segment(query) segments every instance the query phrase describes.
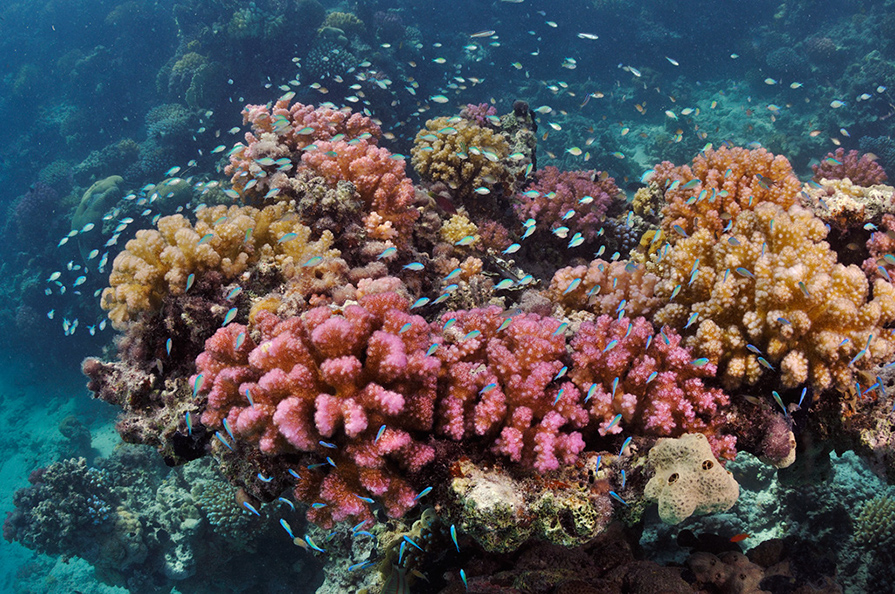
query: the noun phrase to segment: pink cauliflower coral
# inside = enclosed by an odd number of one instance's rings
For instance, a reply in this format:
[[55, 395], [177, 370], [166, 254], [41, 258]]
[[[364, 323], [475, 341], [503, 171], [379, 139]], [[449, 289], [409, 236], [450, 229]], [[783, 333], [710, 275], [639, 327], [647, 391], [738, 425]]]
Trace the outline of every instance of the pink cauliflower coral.
[[301, 151], [313, 143], [338, 139], [364, 139], [374, 145], [381, 135], [381, 129], [368, 117], [349, 111], [296, 103], [289, 107], [289, 101], [280, 100], [271, 108], [265, 105], [247, 105], [243, 111], [243, 122], [251, 125], [251, 131], [245, 134], [246, 144], [237, 144], [231, 152], [225, 174], [230, 175], [233, 189], [248, 200], [264, 197], [270, 190], [287, 191], [289, 179], [300, 160]]
[[351, 182], [365, 203], [369, 214], [365, 215], [364, 223], [370, 237], [381, 240], [390, 240], [402, 246], [409, 240], [413, 224], [420, 214], [412, 206], [415, 194], [412, 182], [405, 174], [405, 163], [403, 159], [394, 159], [389, 151], [363, 140], [350, 143], [343, 141], [317, 141], [317, 150], [303, 153], [302, 162], [334, 185], [340, 181]]
[[[685, 433], [702, 433], [707, 436], [716, 455], [732, 458], [735, 453], [733, 436], [719, 434], [724, 423], [723, 410], [729, 402], [728, 396], [720, 389], [706, 387], [702, 379], [715, 376], [715, 366], [702, 360], [694, 362], [690, 351], [680, 346], [680, 336], [670, 328], [654, 335], [654, 328], [646, 318], [615, 318], [603, 315], [594, 322], [584, 322], [571, 342], [573, 367], [568, 374], [581, 391], [588, 394], [588, 413], [600, 434], [626, 431], [631, 434], [677, 437]], [[620, 414], [622, 419], [613, 426], [613, 419]]]
[[481, 437], [491, 442], [494, 451], [543, 472], [573, 463], [585, 445], [579, 430], [588, 423], [588, 415], [580, 403], [580, 395], [574, 385], [560, 373], [565, 365], [565, 339], [562, 332], [556, 332], [561, 322], [533, 314], [520, 314], [511, 318], [505, 317], [497, 306], [483, 309], [446, 313], [432, 328], [443, 335], [443, 342], [435, 354], [442, 361], [441, 396], [437, 412], [436, 431], [457, 441]]
[[338, 313], [327, 307], [318, 307], [299, 317], [282, 320], [263, 310], [255, 320], [260, 339], [256, 344], [245, 327], [235, 323], [218, 330], [206, 343], [206, 349], [196, 360], [202, 393], [207, 393], [207, 406], [201, 421], [211, 429], [229, 429], [237, 442], [249, 443], [268, 455], [306, 453], [305, 459], [317, 462], [298, 474], [295, 499], [308, 503], [324, 503], [307, 511], [309, 520], [323, 526], [352, 517], [371, 520], [370, 506], [362, 498], [379, 498], [390, 515], [398, 517], [413, 505], [414, 491], [401, 473], [418, 471], [435, 457], [431, 447], [412, 438], [411, 432], [432, 430], [439, 362], [425, 353], [430, 344], [428, 324], [420, 317], [409, 314], [407, 301], [392, 292], [367, 296]]

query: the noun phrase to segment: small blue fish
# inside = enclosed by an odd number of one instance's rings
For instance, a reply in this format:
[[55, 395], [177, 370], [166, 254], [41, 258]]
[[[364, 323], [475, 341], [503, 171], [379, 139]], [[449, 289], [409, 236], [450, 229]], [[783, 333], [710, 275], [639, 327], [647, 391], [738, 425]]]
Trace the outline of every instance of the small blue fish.
[[245, 391], [245, 395], [251, 407], [254, 408], [254, 403], [251, 394], [250, 389], [246, 388]]
[[702, 367], [708, 364], [709, 360], [708, 359], [703, 357], [704, 358], [698, 358], [691, 361], [691, 365], [695, 367]]
[[614, 400], [615, 396], [615, 395], [619, 381], [619, 377], [617, 376], [613, 379], [612, 386], [612, 391], [611, 395]]
[[276, 242], [279, 244], [293, 240], [297, 238], [297, 234], [293, 232], [290, 232], [285, 234]]
[[514, 243], [501, 252], [504, 254], [512, 254], [516, 252], [521, 248], [520, 244], [516, 243]]
[[257, 509], [250, 503], [247, 501], [243, 501], [242, 504], [244, 508], [251, 512], [255, 514], [256, 516], [261, 517], [261, 515]]
[[460, 568], [459, 573], [461, 578], [467, 591], [468, 591], [468, 583], [466, 574], [464, 570]]
[[431, 492], [433, 488], [431, 487], [425, 487], [420, 493], [415, 496], [413, 500], [416, 501], [423, 497], [427, 495]]
[[193, 397], [196, 397], [202, 386], [204, 381], [204, 374], [198, 374], [195, 378], [193, 388]]
[[287, 472], [296, 479], [300, 481], [300, 476], [297, 472], [290, 468], [287, 468]]
[[356, 497], [362, 501], [363, 501], [370, 504], [374, 504], [374, 500], [371, 498], [362, 496], [355, 494], [354, 493], [355, 497]]
[[397, 248], [393, 247], [386, 247], [377, 257], [377, 260], [381, 260], [381, 259], [389, 257], [397, 252]]
[[625, 501], [625, 500], [616, 493], [614, 491], [610, 491], [609, 494], [611, 497], [626, 506], [630, 505]]
[[481, 332], [478, 330], [473, 330], [469, 332], [461, 339], [461, 342], [466, 340], [469, 339], [475, 338], [481, 335]]
[[475, 242], [475, 236], [471, 235], [468, 235], [453, 244], [459, 246], [466, 246], [470, 245]]
[[222, 419], [222, 424], [227, 433], [230, 437], [230, 439], [235, 441], [235, 438], [232, 431], [226, 418]]
[[292, 511], [295, 511], [295, 507], [293, 503], [289, 500], [283, 497], [278, 497], [278, 501], [282, 502], [286, 504], [290, 507]]
[[740, 275], [749, 278], [753, 280], [755, 279], [755, 275], [750, 271], [747, 269], [743, 267], [738, 267], [734, 270]]
[[757, 355], [762, 355], [762, 351], [753, 345], [751, 344], [747, 344], [746, 347], [748, 350]]
[[786, 416], [788, 416], [788, 411], [780, 396], [777, 391], [772, 391], [772, 395], [775, 400], [778, 404], [783, 410]]
[[424, 269], [424, 265], [422, 263], [416, 262], [412, 262], [402, 267], [405, 269], [413, 271], [420, 271]]
[[584, 401], [585, 403], [592, 398], [594, 394], [597, 387], [597, 383], [592, 383], [588, 389], [585, 400]]
[[425, 550], [417, 544], [414, 540], [409, 537], [405, 535], [404, 534], [403, 539], [403, 540], [415, 547], [421, 551]]
[[302, 267], [312, 267], [316, 266], [322, 262], [324, 259], [320, 256], [315, 256], [310, 258], [302, 264]]
[[246, 337], [245, 332], [240, 332], [237, 336], [235, 342], [235, 346], [236, 350], [239, 350], [244, 342]]
[[229, 291], [226, 297], [228, 301], [233, 299], [239, 295], [243, 290], [242, 287], [237, 286]]
[[410, 309], [413, 309], [425, 306], [429, 303], [430, 299], [426, 297], [422, 297], [418, 299], [412, 304]]
[[326, 507], [327, 505], [326, 503], [316, 502], [312, 503], [311, 507], [314, 509], [320, 509]]
[[621, 457], [624, 455], [625, 451], [628, 447], [633, 439], [631, 435], [624, 440], [624, 441], [620, 449], [618, 456]]
[[170, 356], [172, 345], [172, 340], [173, 339], [169, 338], [166, 341], [166, 352], [168, 356]]
[[226, 326], [234, 320], [238, 312], [238, 308], [234, 307], [228, 310], [225, 316], [222, 326]]
[[605, 353], [615, 348], [618, 344], [618, 340], [611, 340], [604, 348], [602, 352]]
[[852, 359], [849, 363], [849, 365], [852, 365], [860, 359], [866, 354], [866, 348], [858, 352]]
[[185, 423], [187, 428], [188, 434], [190, 437], [192, 434], [192, 429], [191, 414], [188, 410], [185, 414]]
[[311, 538], [312, 537], [305, 535], [304, 539], [308, 545], [308, 546], [317, 551], [325, 554], [325, 550], [316, 545]]
[[497, 387], [497, 383], [491, 383], [483, 387], [479, 392], [480, 396], [485, 394]]
[[581, 278], [576, 278], [572, 280], [572, 281], [568, 286], [563, 292], [563, 296], [573, 291], [579, 286], [581, 282]]
[[763, 366], [772, 371], [774, 371], [775, 370], [773, 366], [763, 357], [759, 356], [758, 358], [758, 362]]
[[434, 343], [427, 349], [426, 354], [426, 356], [431, 356], [438, 349], [439, 345], [438, 343]]
[[383, 434], [387, 426], [383, 424], [379, 429], [374, 440], [374, 444], [377, 443]]
[[361, 530], [356, 530], [358, 531], [354, 531], [354, 536], [367, 536], [371, 538], [377, 538], [373, 534], [367, 531]]
[[695, 323], [699, 316], [699, 312], [695, 312], [690, 315], [690, 316], [685, 326], [685, 329], [690, 327], [691, 325]]
[[188, 290], [192, 287], [195, 280], [195, 275], [196, 274], [192, 273], [188, 275], [186, 284], [185, 291], [190, 291]]
[[398, 334], [402, 334], [406, 332], [412, 328], [412, 322], [405, 322], [407, 323], [403, 324], [401, 328], [399, 329]]
[[351, 565], [348, 567], [348, 571], [353, 571], [357, 570], [364, 569], [374, 564], [372, 560], [367, 560], [362, 562]]
[[206, 243], [213, 238], [214, 234], [213, 233], [210, 233], [203, 235], [198, 242], [198, 245], [202, 245], [202, 244]]
[[557, 373], [551, 381], [556, 381], [556, 380], [561, 378], [562, 377], [566, 374], [568, 370], [568, 366], [563, 366]]
[[674, 224], [672, 228], [677, 233], [681, 236], [685, 238], [689, 237], [685, 230], [678, 224]]
[[281, 526], [282, 526], [287, 533], [291, 539], [295, 540], [295, 537], [293, 533], [289, 524], [284, 519], [280, 519], [279, 521]]
[[458, 553], [460, 551], [457, 536], [456, 528], [454, 524], [452, 524], [450, 528], [450, 534]]
[[256, 474], [257, 478], [263, 482], [268, 483], [270, 483], [273, 479], [273, 477], [266, 477], [261, 473], [260, 472]]
[[446, 321], [443, 327], [443, 331], [445, 331], [449, 329], [452, 325], [456, 323], [456, 318], [452, 317]]
[[553, 337], [562, 333], [568, 328], [569, 324], [566, 322], [562, 322], [552, 334]]
[[618, 413], [612, 420], [609, 424], [606, 429], [607, 432], [618, 424], [622, 418], [622, 413]]
[[337, 449], [337, 447], [335, 444], [319, 440], [318, 443], [322, 446], [331, 449]]
[[620, 489], [623, 490], [625, 489], [626, 481], [626, 473], [624, 469], [621, 469], [620, 472], [621, 480], [621, 484]]
[[806, 298], [810, 298], [811, 296], [804, 282], [799, 280], [798, 284], [802, 292]]
[[558, 392], [553, 402], [552, 406], [555, 406], [562, 396], [564, 392], [564, 388], [561, 388]]
[[657, 377], [658, 373], [656, 371], [652, 371], [654, 372], [651, 372], [646, 381], [646, 385], [650, 383]]

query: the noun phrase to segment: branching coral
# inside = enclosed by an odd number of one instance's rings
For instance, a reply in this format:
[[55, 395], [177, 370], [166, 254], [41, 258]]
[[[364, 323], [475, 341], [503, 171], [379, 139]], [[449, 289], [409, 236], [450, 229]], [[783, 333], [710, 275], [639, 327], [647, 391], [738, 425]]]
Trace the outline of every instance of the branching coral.
[[222, 206], [199, 209], [195, 226], [179, 214], [158, 220], [158, 230], [140, 230], [115, 259], [108, 287], [102, 293], [101, 306], [107, 311], [114, 326], [120, 330], [140, 312], [157, 310], [164, 295], [182, 295], [189, 287], [191, 275], [213, 270], [219, 271], [225, 280], [233, 279], [251, 266], [263, 260], [279, 266], [287, 277], [310, 273], [313, 266], [304, 266], [313, 258], [336, 258], [340, 253], [330, 249], [333, 240], [332, 233], [324, 233], [318, 241], [310, 242], [310, 229], [287, 216], [290, 204], [282, 203], [259, 210], [252, 207]]
[[368, 237], [384, 241], [389, 240], [403, 247], [409, 240], [413, 224], [420, 214], [412, 206], [415, 191], [411, 182], [405, 173], [404, 159], [395, 159], [389, 151], [363, 140], [348, 142], [342, 140], [335, 142], [317, 141], [317, 150], [303, 153], [302, 162], [321, 175], [334, 185], [341, 181], [352, 183], [367, 207], [364, 222]]
[[617, 261], [609, 262], [596, 258], [587, 266], [567, 267], [559, 270], [555, 273], [548, 289], [548, 295], [553, 302], [575, 311], [588, 311], [598, 315], [617, 315], [621, 310], [630, 316], [650, 316], [661, 302], [654, 294], [654, 288], [658, 278], [643, 266], [632, 262]]
[[[479, 126], [468, 120], [458, 117], [439, 117], [426, 122], [426, 127], [417, 134], [411, 151], [413, 168], [424, 180], [431, 183], [440, 182], [448, 186], [457, 198], [470, 202], [489, 199], [487, 194], [494, 192], [509, 193], [511, 177], [504, 163], [509, 154], [509, 145], [502, 135], [489, 128]], [[486, 188], [486, 193], [476, 193], [477, 188]]]
[[469, 440], [474, 436], [483, 437], [493, 450], [523, 464], [544, 472], [572, 462], [585, 445], [580, 432], [589, 422], [587, 413], [581, 404], [581, 395], [571, 382], [558, 373], [564, 366], [566, 337], [558, 330], [560, 321], [531, 314], [522, 314], [509, 318], [503, 315], [499, 307], [447, 313], [432, 326], [443, 335], [443, 342], [435, 353], [442, 362], [442, 397], [438, 404], [436, 431], [455, 440]]
[[813, 166], [814, 180], [818, 182], [822, 180], [840, 180], [849, 179], [855, 186], [871, 186], [883, 183], [888, 179], [886, 173], [878, 163], [865, 154], [860, 154], [857, 150], [852, 150], [847, 153], [840, 146], [834, 153], [829, 153], [820, 163]]
[[620, 192], [613, 179], [604, 175], [597, 171], [562, 171], [552, 166], [548, 166], [535, 173], [535, 183], [529, 186], [525, 192], [516, 195], [515, 213], [521, 222], [530, 218], [534, 219], [539, 230], [554, 230], [565, 225], [570, 229], [570, 237], [579, 232], [587, 242], [595, 240], [600, 230], [602, 222], [608, 208]]
[[662, 229], [668, 241], [673, 243], [681, 238], [681, 233], [691, 234], [698, 229], [706, 229], [713, 233], [720, 233], [730, 219], [734, 219], [745, 210], [750, 210], [762, 202], [773, 202], [786, 209], [797, 203], [801, 185], [785, 156], [776, 156], [764, 149], [749, 150], [739, 147], [721, 147], [717, 149], [707, 149], [694, 158], [692, 164], [677, 167], [666, 161], [657, 165], [652, 180], [665, 190], [664, 196], [666, 204], [662, 211]]
[[247, 105], [242, 113], [244, 123], [251, 124], [252, 130], [245, 134], [246, 145], [237, 144], [230, 154], [230, 162], [225, 169], [225, 174], [230, 175], [233, 189], [249, 201], [258, 201], [280, 193], [290, 194], [289, 173], [299, 163], [302, 151], [312, 144], [321, 141], [365, 139], [374, 144], [381, 135], [379, 127], [368, 118], [350, 111], [295, 103], [290, 107], [288, 100], [280, 100], [271, 108], [264, 105]]
[[364, 498], [378, 497], [391, 516], [400, 516], [414, 504], [415, 493], [402, 474], [417, 471], [433, 459], [434, 450], [414, 438], [411, 432], [431, 430], [439, 361], [425, 353], [430, 344], [428, 325], [421, 317], [408, 314], [408, 301], [391, 292], [363, 297], [358, 305], [347, 306], [339, 313], [328, 307], [315, 308], [298, 317], [282, 320], [265, 310], [256, 315], [256, 334], [235, 323], [221, 329], [206, 342], [206, 351], [197, 358], [198, 374], [193, 380], [208, 397], [208, 405], [201, 422], [214, 429], [229, 427], [238, 442], [249, 443], [267, 455], [308, 453], [315, 463], [297, 473], [296, 499], [313, 505], [308, 512], [309, 520], [324, 526], [352, 517], [371, 520], [373, 514]]
[[[594, 322], [584, 322], [571, 342], [573, 365], [568, 374], [581, 392], [589, 396], [588, 413], [600, 434], [626, 432], [638, 435], [676, 437], [686, 433], [702, 433], [708, 438], [716, 455], [732, 458], [735, 453], [735, 437], [722, 434], [725, 422], [722, 412], [730, 400], [722, 390], [705, 387], [703, 379], [712, 377], [716, 370], [713, 364], [694, 361], [691, 352], [681, 346], [681, 337], [668, 328], [655, 336], [653, 326], [644, 317], [631, 319], [613, 316], [601, 316]], [[621, 414], [621, 420], [613, 422], [616, 414]]]
[[822, 221], [798, 205], [786, 210], [774, 202], [763, 202], [750, 211], [740, 212], [729, 231], [717, 237], [705, 226], [679, 241], [658, 263], [656, 294], [668, 303], [656, 313], [654, 321], [681, 329], [686, 335], [685, 344], [720, 367], [722, 381], [729, 387], [756, 383], [765, 368], [779, 368], [784, 386], [792, 387], [809, 382], [814, 388], [846, 387], [852, 383], [852, 370], [890, 358], [895, 352], [895, 342], [886, 327], [895, 320], [895, 287], [882, 279], [875, 281], [871, 296], [867, 280], [858, 267], [838, 265], [835, 254], [824, 240], [827, 231]]

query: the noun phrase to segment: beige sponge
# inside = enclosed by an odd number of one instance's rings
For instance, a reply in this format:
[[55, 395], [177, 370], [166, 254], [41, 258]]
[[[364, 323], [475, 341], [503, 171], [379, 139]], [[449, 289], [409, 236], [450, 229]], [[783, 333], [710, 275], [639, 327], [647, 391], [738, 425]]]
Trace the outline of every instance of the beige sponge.
[[679, 438], [660, 438], [649, 452], [649, 463], [655, 470], [655, 476], [648, 481], [644, 493], [647, 500], [658, 501], [660, 518], [667, 524], [677, 524], [694, 514], [707, 514], [729, 510], [738, 499], [739, 486], [729, 471], [725, 470], [713, 455], [707, 439], [703, 434], [684, 434]]

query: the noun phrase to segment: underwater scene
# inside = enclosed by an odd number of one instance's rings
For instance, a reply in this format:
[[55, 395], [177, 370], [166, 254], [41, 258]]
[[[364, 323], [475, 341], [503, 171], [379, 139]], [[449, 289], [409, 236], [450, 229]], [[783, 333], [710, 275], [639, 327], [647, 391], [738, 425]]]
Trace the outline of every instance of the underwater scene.
[[15, 594], [406, 594], [805, 594], [895, 592], [895, 246], [895, 34], [895, 1], [537, 0], [4, 0], [0, 6], [0, 128], [16, 140], [0, 147], [3, 240], [0, 246], [0, 501], [0, 592]]

